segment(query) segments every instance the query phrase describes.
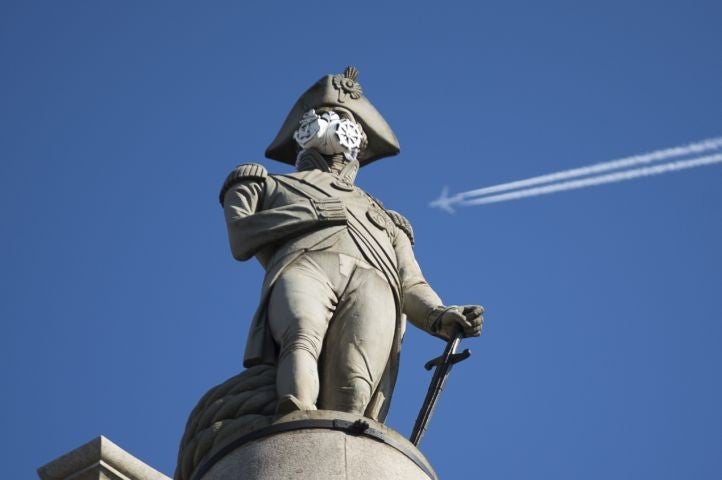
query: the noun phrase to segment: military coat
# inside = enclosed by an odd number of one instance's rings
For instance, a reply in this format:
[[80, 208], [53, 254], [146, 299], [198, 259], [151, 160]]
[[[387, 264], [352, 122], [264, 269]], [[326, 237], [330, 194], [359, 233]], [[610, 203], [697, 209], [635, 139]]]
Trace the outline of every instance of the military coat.
[[369, 417], [383, 420], [387, 412], [398, 370], [398, 361], [407, 313], [411, 322], [428, 332], [430, 315], [443, 304], [423, 277], [412, 251], [413, 233], [409, 222], [398, 213], [385, 209], [381, 203], [353, 184], [358, 167], [355, 161], [338, 173], [316, 168], [283, 175], [269, 175], [262, 165], [247, 164], [237, 167], [228, 177], [221, 192], [231, 249], [235, 259], [243, 261], [255, 256], [266, 270], [259, 305], [250, 326], [244, 357], [245, 367], [263, 363], [272, 364], [276, 361], [277, 348], [271, 336], [267, 320], [267, 303], [274, 284], [287, 267], [304, 254], [315, 251], [332, 251], [356, 257], [379, 270], [387, 280], [395, 299], [396, 311], [389, 313], [397, 319], [392, 349], [385, 372], [366, 413]]

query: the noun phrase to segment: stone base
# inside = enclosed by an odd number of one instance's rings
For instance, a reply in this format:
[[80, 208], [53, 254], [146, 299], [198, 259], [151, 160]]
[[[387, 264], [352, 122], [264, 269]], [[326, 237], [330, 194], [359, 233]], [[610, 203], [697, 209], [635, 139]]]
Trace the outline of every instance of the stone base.
[[426, 459], [408, 440], [396, 432], [379, 423], [364, 417], [332, 411], [309, 411], [292, 413], [278, 419], [270, 426], [250, 433], [242, 434], [228, 442], [225, 447], [199, 466], [192, 476], [192, 480], [269, 480], [290, 479], [399, 480], [437, 480], [436, 475]]
[[38, 469], [38, 475], [43, 480], [170, 480], [170, 478], [150, 467], [125, 451], [103, 436], [99, 436], [86, 444], [69, 452]]

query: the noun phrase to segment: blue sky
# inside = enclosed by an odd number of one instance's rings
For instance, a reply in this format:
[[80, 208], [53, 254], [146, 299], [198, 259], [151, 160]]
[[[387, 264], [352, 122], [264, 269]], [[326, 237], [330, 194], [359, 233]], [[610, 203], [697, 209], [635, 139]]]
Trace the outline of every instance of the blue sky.
[[[263, 270], [254, 262], [238, 263], [231, 258], [216, 192], [228, 171], [238, 163], [255, 161], [278, 173], [288, 168], [263, 159], [263, 152], [298, 95], [321, 76], [356, 64], [364, 90], [398, 134], [402, 154], [362, 169], [358, 183], [411, 220], [417, 235], [416, 255], [430, 281], [447, 303], [483, 303], [488, 311], [483, 337], [465, 343], [475, 354], [455, 369], [422, 447], [442, 478], [555, 479], [718, 479], [722, 472], [722, 166], [712, 166], [623, 183], [465, 209], [451, 216], [427, 207], [446, 184], [453, 191], [467, 190], [722, 135], [722, 35], [719, 2], [258, 2], [0, 2], [0, 204], [4, 227], [0, 242], [2, 410], [4, 473], [9, 478], [33, 478], [35, 468], [100, 434], [170, 475], [188, 412], [208, 388], [239, 372], [248, 321], [255, 308]], [[421, 366], [443, 348], [442, 342], [410, 329], [405, 340], [401, 376], [388, 424], [408, 435], [431, 376]]]

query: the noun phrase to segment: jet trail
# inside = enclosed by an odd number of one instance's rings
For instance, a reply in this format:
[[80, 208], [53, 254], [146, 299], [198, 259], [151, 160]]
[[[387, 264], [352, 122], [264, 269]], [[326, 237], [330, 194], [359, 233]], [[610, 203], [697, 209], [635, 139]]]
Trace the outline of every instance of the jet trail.
[[458, 203], [464, 206], [479, 205], [519, 199], [529, 197], [582, 188], [604, 184], [630, 180], [635, 178], [662, 174], [674, 171], [698, 167], [722, 162], [722, 153], [666, 163], [661, 165], [644, 167], [603, 175], [519, 190], [505, 193], [466, 200], [462, 200]]
[[534, 177], [526, 179], [473, 190], [467, 191], [448, 198], [453, 201], [462, 201], [467, 204], [469, 198], [499, 192], [529, 187], [536, 185], [553, 182], [625, 168], [629, 168], [682, 156], [693, 155], [717, 149], [722, 147], [722, 136], [685, 145], [632, 156], [610, 161]]

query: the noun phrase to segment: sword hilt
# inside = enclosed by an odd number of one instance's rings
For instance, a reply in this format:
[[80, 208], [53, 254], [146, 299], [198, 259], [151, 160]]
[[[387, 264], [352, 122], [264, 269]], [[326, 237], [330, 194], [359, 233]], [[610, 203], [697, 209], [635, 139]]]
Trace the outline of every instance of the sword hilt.
[[446, 359], [446, 355], [441, 355], [427, 362], [424, 367], [427, 371], [433, 368], [441, 365], [446, 362], [450, 365], [453, 365], [462, 361], [466, 359], [471, 355], [471, 351], [469, 349], [465, 349], [463, 352], [450, 354], [447, 361]]

